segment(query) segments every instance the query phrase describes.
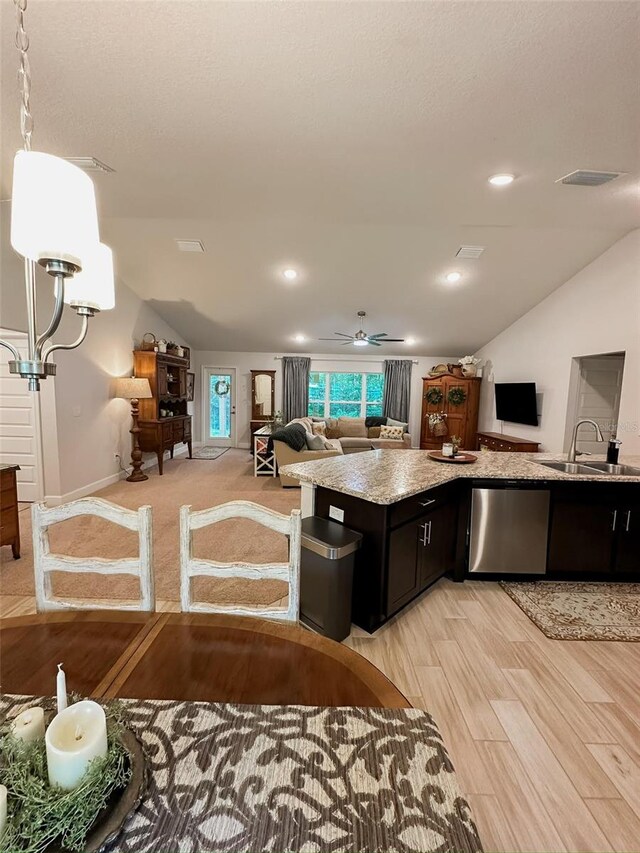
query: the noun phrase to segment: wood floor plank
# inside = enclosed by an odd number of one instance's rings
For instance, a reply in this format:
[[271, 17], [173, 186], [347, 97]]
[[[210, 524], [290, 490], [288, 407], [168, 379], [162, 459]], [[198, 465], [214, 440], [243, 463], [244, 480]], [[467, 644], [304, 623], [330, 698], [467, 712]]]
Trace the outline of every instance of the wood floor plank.
[[[467, 794], [467, 798], [471, 807], [481, 840], [486, 851], [511, 851], [511, 853], [524, 853], [530, 849], [527, 845], [522, 846], [516, 828], [507, 820], [500, 801], [496, 796], [484, 794]], [[532, 849], [531, 853], [538, 853]], [[557, 848], [562, 851], [565, 848]]]
[[553, 667], [560, 672], [584, 702], [592, 703], [613, 702], [612, 698], [591, 673], [581, 666], [571, 651], [556, 641], [551, 641], [540, 645], [542, 653], [546, 655]]
[[640, 765], [640, 728], [620, 705], [608, 703], [594, 706], [594, 712], [608, 728], [612, 735], [613, 741], [619, 743], [626, 750], [636, 763]]
[[584, 851], [590, 850], [607, 851], [612, 850], [605, 836], [560, 763], [534, 724], [520, 701], [492, 700], [491, 704], [510, 740], [520, 761], [537, 792], [559, 835], [569, 850]]
[[480, 678], [464, 655], [458, 643], [454, 641], [440, 641], [435, 643], [435, 648], [446, 678], [456, 698], [457, 703], [473, 738], [477, 740], [506, 740], [507, 737], [484, 691]]
[[481, 755], [486, 756], [486, 762], [498, 779], [510, 779], [512, 784], [500, 786], [500, 801], [505, 819], [510, 826], [518, 825], [518, 850], [534, 853], [541, 851], [563, 851], [567, 849], [563, 843], [543, 803], [523, 767], [511, 743], [487, 741], [479, 745]]
[[589, 799], [585, 802], [616, 853], [637, 853], [640, 849], [640, 819], [623, 799]]
[[487, 699], [517, 699], [513, 687], [493, 658], [493, 646], [489, 643], [483, 643], [483, 637], [468, 619], [458, 619], [450, 621], [450, 630], [454, 640], [458, 643], [467, 661], [475, 672], [482, 672], [482, 690]]
[[505, 674], [514, 688], [536, 727], [572, 781], [581, 797], [617, 797], [618, 793], [611, 781], [598, 764], [577, 734], [571, 720], [564, 718], [549, 696], [528, 670], [505, 670]]
[[640, 767], [620, 745], [588, 744], [588, 749], [603, 769], [608, 775], [618, 790], [620, 795], [627, 803], [637, 816], [640, 817]]
[[493, 794], [495, 789], [490, 769], [478, 749], [477, 743], [473, 740], [442, 669], [438, 667], [418, 667], [416, 671], [421, 687], [421, 703], [415, 707], [422, 707], [431, 713], [441, 733], [446, 746], [449, 751], [462, 787], [466, 793]]

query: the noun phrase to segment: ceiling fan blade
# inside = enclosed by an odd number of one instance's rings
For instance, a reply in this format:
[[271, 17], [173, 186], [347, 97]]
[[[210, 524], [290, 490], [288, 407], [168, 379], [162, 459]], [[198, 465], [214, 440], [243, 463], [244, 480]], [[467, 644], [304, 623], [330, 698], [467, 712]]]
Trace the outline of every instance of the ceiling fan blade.
[[371, 345], [377, 346], [381, 346], [381, 342], [379, 342], [375, 340], [368, 340], [368, 344]]
[[368, 336], [369, 339], [376, 339], [384, 337], [387, 337], [387, 333], [378, 333], [369, 335]]
[[319, 341], [329, 341], [338, 342], [342, 343], [343, 342], [339, 339], [335, 338], [320, 338]]
[[353, 340], [347, 340], [345, 341], [340, 341], [341, 345], [353, 345]]
[[353, 336], [344, 333], [334, 332], [334, 335], [340, 336], [342, 337], [353, 338]]
[[381, 341], [381, 343], [396, 342], [403, 342], [406, 340], [404, 339], [385, 338], [385, 339]]

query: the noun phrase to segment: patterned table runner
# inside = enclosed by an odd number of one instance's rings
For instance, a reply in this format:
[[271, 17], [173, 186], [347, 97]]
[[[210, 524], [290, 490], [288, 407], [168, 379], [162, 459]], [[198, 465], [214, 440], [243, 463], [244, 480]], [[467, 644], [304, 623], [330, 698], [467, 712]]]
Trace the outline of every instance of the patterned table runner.
[[[148, 787], [138, 811], [128, 820], [119, 838], [108, 848], [109, 853], [186, 853], [318, 851], [324, 853], [416, 851], [420, 853], [479, 853], [481, 847], [468, 805], [462, 795], [442, 739], [429, 713], [418, 709], [393, 709], [247, 705], [147, 700], [119, 700], [145, 746], [151, 769]], [[25, 697], [0, 696], [0, 717], [13, 716], [25, 705], [38, 703]]]

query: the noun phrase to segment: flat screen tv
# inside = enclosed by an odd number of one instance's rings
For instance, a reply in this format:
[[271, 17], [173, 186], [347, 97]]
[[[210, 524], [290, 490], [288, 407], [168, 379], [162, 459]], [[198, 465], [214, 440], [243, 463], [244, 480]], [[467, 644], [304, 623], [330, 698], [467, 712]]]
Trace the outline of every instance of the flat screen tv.
[[536, 400], [536, 386], [534, 382], [522, 382], [518, 383], [495, 383], [496, 419], [515, 423], [538, 426], [538, 420]]

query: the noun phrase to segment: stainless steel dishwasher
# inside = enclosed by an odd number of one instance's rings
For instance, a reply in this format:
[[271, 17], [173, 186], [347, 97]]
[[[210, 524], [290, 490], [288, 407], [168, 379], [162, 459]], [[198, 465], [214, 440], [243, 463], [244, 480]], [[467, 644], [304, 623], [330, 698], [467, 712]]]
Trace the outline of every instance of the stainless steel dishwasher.
[[475, 574], [485, 573], [516, 574], [545, 574], [546, 568], [550, 494], [548, 488], [518, 481], [506, 481], [472, 487], [469, 558], [469, 572]]

